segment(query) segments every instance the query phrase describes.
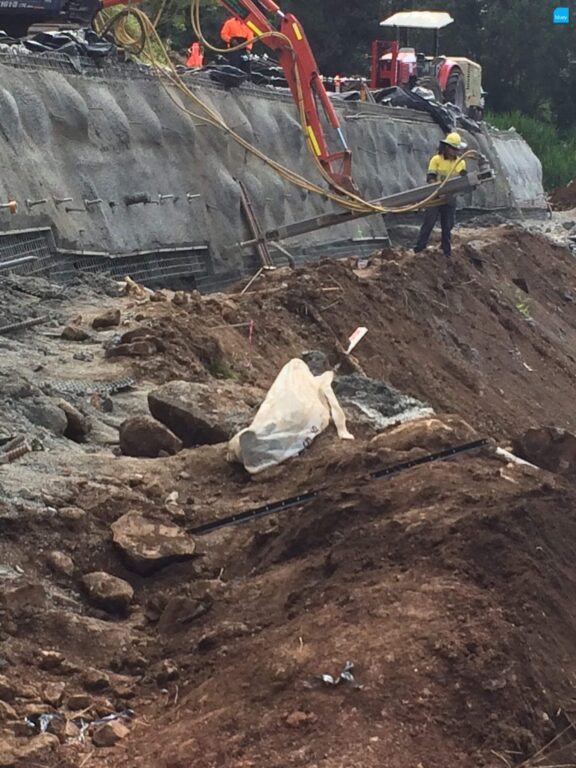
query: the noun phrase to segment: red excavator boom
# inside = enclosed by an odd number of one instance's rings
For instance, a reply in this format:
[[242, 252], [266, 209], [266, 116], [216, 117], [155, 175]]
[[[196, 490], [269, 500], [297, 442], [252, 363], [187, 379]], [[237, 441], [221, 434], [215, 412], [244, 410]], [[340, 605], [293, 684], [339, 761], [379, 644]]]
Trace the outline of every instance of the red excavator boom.
[[[232, 14], [241, 18], [248, 27], [257, 35], [273, 31], [281, 32], [287, 40], [276, 36], [264, 37], [261, 42], [278, 53], [279, 60], [295, 101], [302, 112], [309, 141], [321, 165], [336, 185], [352, 191], [356, 189], [351, 176], [351, 154], [344, 137], [338, 117], [323, 84], [315, 58], [301, 24], [293, 14], [283, 12], [273, 0], [220, 0], [221, 4]], [[318, 107], [318, 100], [328, 121], [336, 133], [342, 149], [332, 152], [329, 148]]]

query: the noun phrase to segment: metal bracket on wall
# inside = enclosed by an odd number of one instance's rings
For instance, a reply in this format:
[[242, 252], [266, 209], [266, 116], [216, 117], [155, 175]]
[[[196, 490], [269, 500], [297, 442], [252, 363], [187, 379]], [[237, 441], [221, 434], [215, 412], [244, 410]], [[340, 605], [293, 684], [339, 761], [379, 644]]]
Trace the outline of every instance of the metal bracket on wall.
[[26, 199], [25, 203], [28, 210], [32, 210], [35, 207], [46, 204], [49, 201], [45, 198], [43, 199], [34, 200]]
[[241, 180], [237, 180], [240, 187], [241, 201], [241, 206], [249, 227], [251, 233], [254, 239], [253, 243], [261, 263], [263, 267], [274, 267], [274, 263], [269, 251], [267, 241], [257, 218], [251, 201], [248, 195], [247, 190], [244, 184]]

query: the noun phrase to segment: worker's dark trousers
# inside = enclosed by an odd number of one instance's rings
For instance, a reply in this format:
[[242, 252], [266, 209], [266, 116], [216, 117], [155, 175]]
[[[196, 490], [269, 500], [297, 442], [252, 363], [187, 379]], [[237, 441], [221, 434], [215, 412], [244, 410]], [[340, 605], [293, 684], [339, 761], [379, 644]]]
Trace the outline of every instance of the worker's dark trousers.
[[424, 219], [420, 231], [417, 243], [414, 250], [417, 252], [424, 250], [428, 243], [431, 234], [438, 218], [440, 216], [442, 239], [442, 247], [443, 253], [447, 256], [451, 256], [451, 232], [454, 226], [455, 220], [455, 204], [446, 204], [438, 207], [426, 208], [424, 215]]
[[[250, 62], [246, 55], [248, 50], [246, 49], [229, 52], [226, 54], [229, 64], [249, 74], [251, 70]], [[244, 39], [238, 38], [234, 38], [231, 42], [231, 46], [235, 46], [245, 41]]]

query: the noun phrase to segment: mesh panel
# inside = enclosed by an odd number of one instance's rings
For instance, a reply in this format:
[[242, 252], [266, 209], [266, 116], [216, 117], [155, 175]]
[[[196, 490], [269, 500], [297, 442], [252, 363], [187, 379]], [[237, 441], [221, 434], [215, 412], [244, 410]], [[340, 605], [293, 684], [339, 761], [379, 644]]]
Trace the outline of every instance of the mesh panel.
[[137, 79], [154, 79], [158, 77], [152, 68], [131, 62], [114, 61], [113, 59], [99, 60], [83, 56], [72, 56], [54, 51], [38, 53], [15, 51], [6, 46], [4, 50], [0, 50], [0, 64], [30, 71], [47, 70], [60, 72], [66, 74], [79, 74], [89, 77], [102, 77], [108, 79], [132, 80]]

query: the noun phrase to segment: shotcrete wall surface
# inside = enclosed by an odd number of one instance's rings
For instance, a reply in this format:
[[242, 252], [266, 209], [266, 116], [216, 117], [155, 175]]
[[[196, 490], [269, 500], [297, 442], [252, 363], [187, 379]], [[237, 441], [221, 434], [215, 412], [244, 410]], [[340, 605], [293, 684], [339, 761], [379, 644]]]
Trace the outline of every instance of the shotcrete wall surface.
[[[242, 215], [237, 178], [245, 183], [262, 226], [267, 229], [340, 208], [320, 196], [294, 186], [201, 117], [202, 109], [173, 88], [168, 89], [156, 77], [116, 75], [116, 70], [78, 73], [72, 68], [16, 66], [0, 58], [0, 203], [16, 198], [20, 206], [15, 216], [0, 208], [0, 233], [49, 226], [60, 249], [119, 254], [209, 242], [212, 268], [217, 274], [247, 265], [246, 257], [225, 247], [250, 236]], [[426, 114], [357, 104], [337, 105], [353, 155], [353, 174], [365, 198], [375, 198], [423, 184], [427, 159], [442, 136], [441, 130]], [[292, 100], [284, 94], [248, 86], [226, 91], [202, 79], [188, 81], [196, 95], [222, 115], [228, 125], [269, 156], [310, 179], [323, 184], [308, 151]], [[468, 141], [487, 155], [498, 172], [498, 179], [480, 188], [463, 204], [479, 208], [543, 207], [544, 203], [539, 163], [518, 135], [486, 133], [465, 136]], [[383, 218], [377, 215], [307, 235], [300, 246], [384, 236], [387, 230]], [[149, 194], [154, 203], [126, 206], [126, 195]], [[157, 195], [174, 195], [160, 202]]]

